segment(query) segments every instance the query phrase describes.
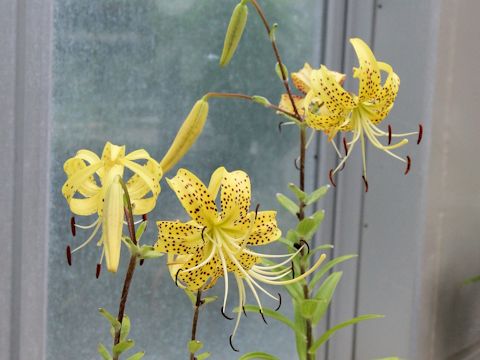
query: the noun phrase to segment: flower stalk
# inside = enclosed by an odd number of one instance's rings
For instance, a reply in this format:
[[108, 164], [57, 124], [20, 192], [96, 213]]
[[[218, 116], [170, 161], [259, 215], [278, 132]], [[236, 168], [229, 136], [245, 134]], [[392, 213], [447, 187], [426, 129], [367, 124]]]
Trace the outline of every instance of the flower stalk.
[[[136, 268], [137, 260], [137, 253], [132, 250], [127, 271], [124, 282], [120, 300], [118, 312], [117, 319], [121, 325], [124, 317], [126, 305], [130, 288], [133, 278], [134, 273]], [[124, 190], [124, 197], [125, 203], [124, 210], [131, 241], [137, 246], [137, 242], [132, 207], [128, 191], [123, 181], [121, 183]], [[117, 345], [120, 341], [121, 331], [122, 326], [120, 326], [115, 330], [115, 334], [113, 346]], [[113, 360], [118, 360], [119, 356], [118, 354], [114, 354]]]
[[[199, 313], [200, 307], [205, 303], [202, 299], [202, 290], [198, 290], [197, 292], [195, 305], [194, 306], [194, 315], [192, 321], [191, 338], [192, 342], [196, 340], [196, 334], [198, 322]], [[196, 360], [195, 354], [194, 353], [190, 353], [190, 360]]]

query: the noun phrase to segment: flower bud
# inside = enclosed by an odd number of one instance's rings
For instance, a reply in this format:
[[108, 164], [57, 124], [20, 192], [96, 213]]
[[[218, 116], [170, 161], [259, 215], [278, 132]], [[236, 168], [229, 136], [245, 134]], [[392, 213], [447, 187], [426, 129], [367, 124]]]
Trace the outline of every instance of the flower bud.
[[195, 104], [182, 125], [168, 151], [160, 163], [160, 165], [164, 173], [170, 170], [185, 154], [195, 142], [202, 131], [207, 117], [209, 108], [208, 103], [205, 99], [201, 99], [195, 103]]
[[124, 191], [120, 182], [120, 176], [116, 176], [110, 186], [106, 191], [104, 209], [103, 214], [104, 218], [103, 223], [103, 237], [107, 269], [109, 272], [116, 272], [118, 268], [120, 257], [120, 255], [124, 213], [123, 198]]
[[232, 14], [227, 30], [222, 53], [220, 61], [220, 66], [225, 66], [229, 63], [235, 52], [237, 48], [239, 42], [242, 36], [247, 21], [248, 13], [248, 7], [241, 1], [235, 8]]

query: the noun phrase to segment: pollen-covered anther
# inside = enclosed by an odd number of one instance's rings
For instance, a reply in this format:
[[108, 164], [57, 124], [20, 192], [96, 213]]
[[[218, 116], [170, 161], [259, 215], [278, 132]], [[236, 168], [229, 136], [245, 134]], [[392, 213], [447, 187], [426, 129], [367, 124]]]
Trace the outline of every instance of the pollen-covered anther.
[[388, 125], [388, 145], [391, 145], [392, 137], [392, 129], [391, 125]]
[[98, 279], [100, 275], [101, 271], [101, 265], [99, 262], [96, 266], [96, 278]]
[[242, 305], [242, 310], [245, 317], [248, 317], [246, 311], [245, 307], [246, 306]]
[[145, 259], [140, 259], [139, 264], [141, 266], [143, 266], [144, 262]]
[[369, 184], [367, 180], [365, 175], [362, 175], [363, 183], [364, 181], [365, 192], [368, 192], [369, 186]]
[[411, 157], [407, 155], [406, 157], [407, 163], [406, 168], [404, 174], [405, 175], [407, 175], [409, 172], [411, 168]]
[[333, 187], [336, 187], [336, 184], [333, 178], [334, 174], [334, 169], [330, 169], [329, 174], [329, 180]]
[[422, 124], [419, 124], [419, 128], [417, 141], [417, 145], [419, 145], [420, 144], [423, 137], [423, 128]]
[[72, 236], [75, 237], [76, 235], [76, 227], [75, 218], [73, 215], [70, 220], [70, 224]]
[[345, 137], [343, 137], [343, 143], [345, 154], [345, 156], [348, 156], [348, 146], [347, 141]]
[[224, 311], [224, 307], [222, 305], [221, 309], [221, 313], [223, 316], [224, 317], [229, 320], [233, 320], [233, 318], [226, 315]]
[[70, 267], [72, 264], [72, 258], [71, 247], [68, 245], [66, 248], [66, 252], [67, 262]]
[[142, 217], [142, 221], [144, 221], [144, 222], [148, 220], [147, 214], [143, 214]]

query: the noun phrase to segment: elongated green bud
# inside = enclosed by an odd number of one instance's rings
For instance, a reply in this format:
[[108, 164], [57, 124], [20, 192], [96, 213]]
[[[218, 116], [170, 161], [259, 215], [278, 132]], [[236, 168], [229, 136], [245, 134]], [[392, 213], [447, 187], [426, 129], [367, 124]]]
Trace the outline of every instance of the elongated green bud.
[[208, 113], [209, 106], [207, 101], [202, 98], [201, 100], [197, 101], [188, 115], [178, 132], [174, 140], [166, 154], [160, 163], [162, 169], [164, 174], [170, 170], [185, 154], [196, 141], [203, 129]]
[[237, 48], [239, 42], [242, 36], [247, 21], [248, 13], [248, 9], [247, 5], [241, 2], [235, 8], [232, 14], [227, 30], [222, 53], [220, 61], [220, 66], [225, 66], [229, 63], [235, 52]]

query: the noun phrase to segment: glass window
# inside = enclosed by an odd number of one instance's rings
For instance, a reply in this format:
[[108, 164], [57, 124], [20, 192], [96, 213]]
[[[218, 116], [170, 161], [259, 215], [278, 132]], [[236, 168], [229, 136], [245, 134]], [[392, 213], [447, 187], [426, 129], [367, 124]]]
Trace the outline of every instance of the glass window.
[[[266, 95], [274, 103], [282, 92], [281, 81], [273, 82], [275, 61], [266, 35], [259, 20], [252, 11], [239, 51], [229, 67], [221, 69], [218, 64], [225, 28], [236, 1], [157, 0], [137, 2], [122, 0], [56, 0], [55, 5], [54, 34], [54, 79], [53, 98], [51, 235], [49, 251], [47, 359], [97, 359], [96, 343], [110, 344], [107, 322], [95, 311], [100, 306], [116, 313], [127, 259], [123, 257], [123, 270], [114, 276], [105, 272], [95, 280], [95, 267], [101, 252], [92, 245], [85, 250], [74, 254], [72, 268], [67, 267], [65, 256], [66, 244], [76, 245], [85, 239], [86, 232], [79, 232], [73, 240], [69, 228], [70, 213], [60, 191], [65, 178], [62, 168], [63, 162], [80, 148], [88, 148], [100, 153], [106, 141], [126, 145], [128, 150], [144, 148], [158, 159], [162, 157], [194, 102], [208, 91], [227, 91]], [[208, 121], [199, 141], [180, 164], [196, 173], [205, 182], [216, 167], [223, 165], [230, 169], [245, 169], [252, 177], [253, 203], [260, 203], [263, 209], [277, 208], [274, 195], [297, 177], [292, 162], [297, 155], [295, 131], [276, 131], [278, 119], [271, 112], [255, 104], [213, 99]], [[149, 261], [137, 270], [126, 311], [133, 320], [131, 337], [136, 341], [138, 350], [146, 350], [145, 359], [177, 359], [185, 356], [191, 323], [192, 309], [188, 299], [171, 281], [164, 259]], [[320, 39], [321, 0], [265, 2], [265, 9], [272, 22], [280, 22], [277, 38], [285, 61], [291, 71], [300, 68], [305, 60], [314, 61], [319, 55], [314, 52]], [[265, 344], [283, 359], [295, 358], [294, 341], [283, 341], [292, 335], [281, 325], [271, 322], [267, 328], [259, 317], [250, 316], [241, 323], [235, 345], [243, 352], [267, 349]], [[219, 301], [201, 313], [198, 338], [204, 341], [216, 360], [235, 357], [227, 342], [234, 324], [222, 318]], [[186, 219], [186, 214], [164, 181], [163, 188], [144, 241], [154, 243], [156, 235], [154, 219]], [[235, 296], [230, 296], [229, 309], [236, 307]], [[222, 282], [214, 292], [222, 295]], [[318, 16], [303, 16], [318, 10]]]

